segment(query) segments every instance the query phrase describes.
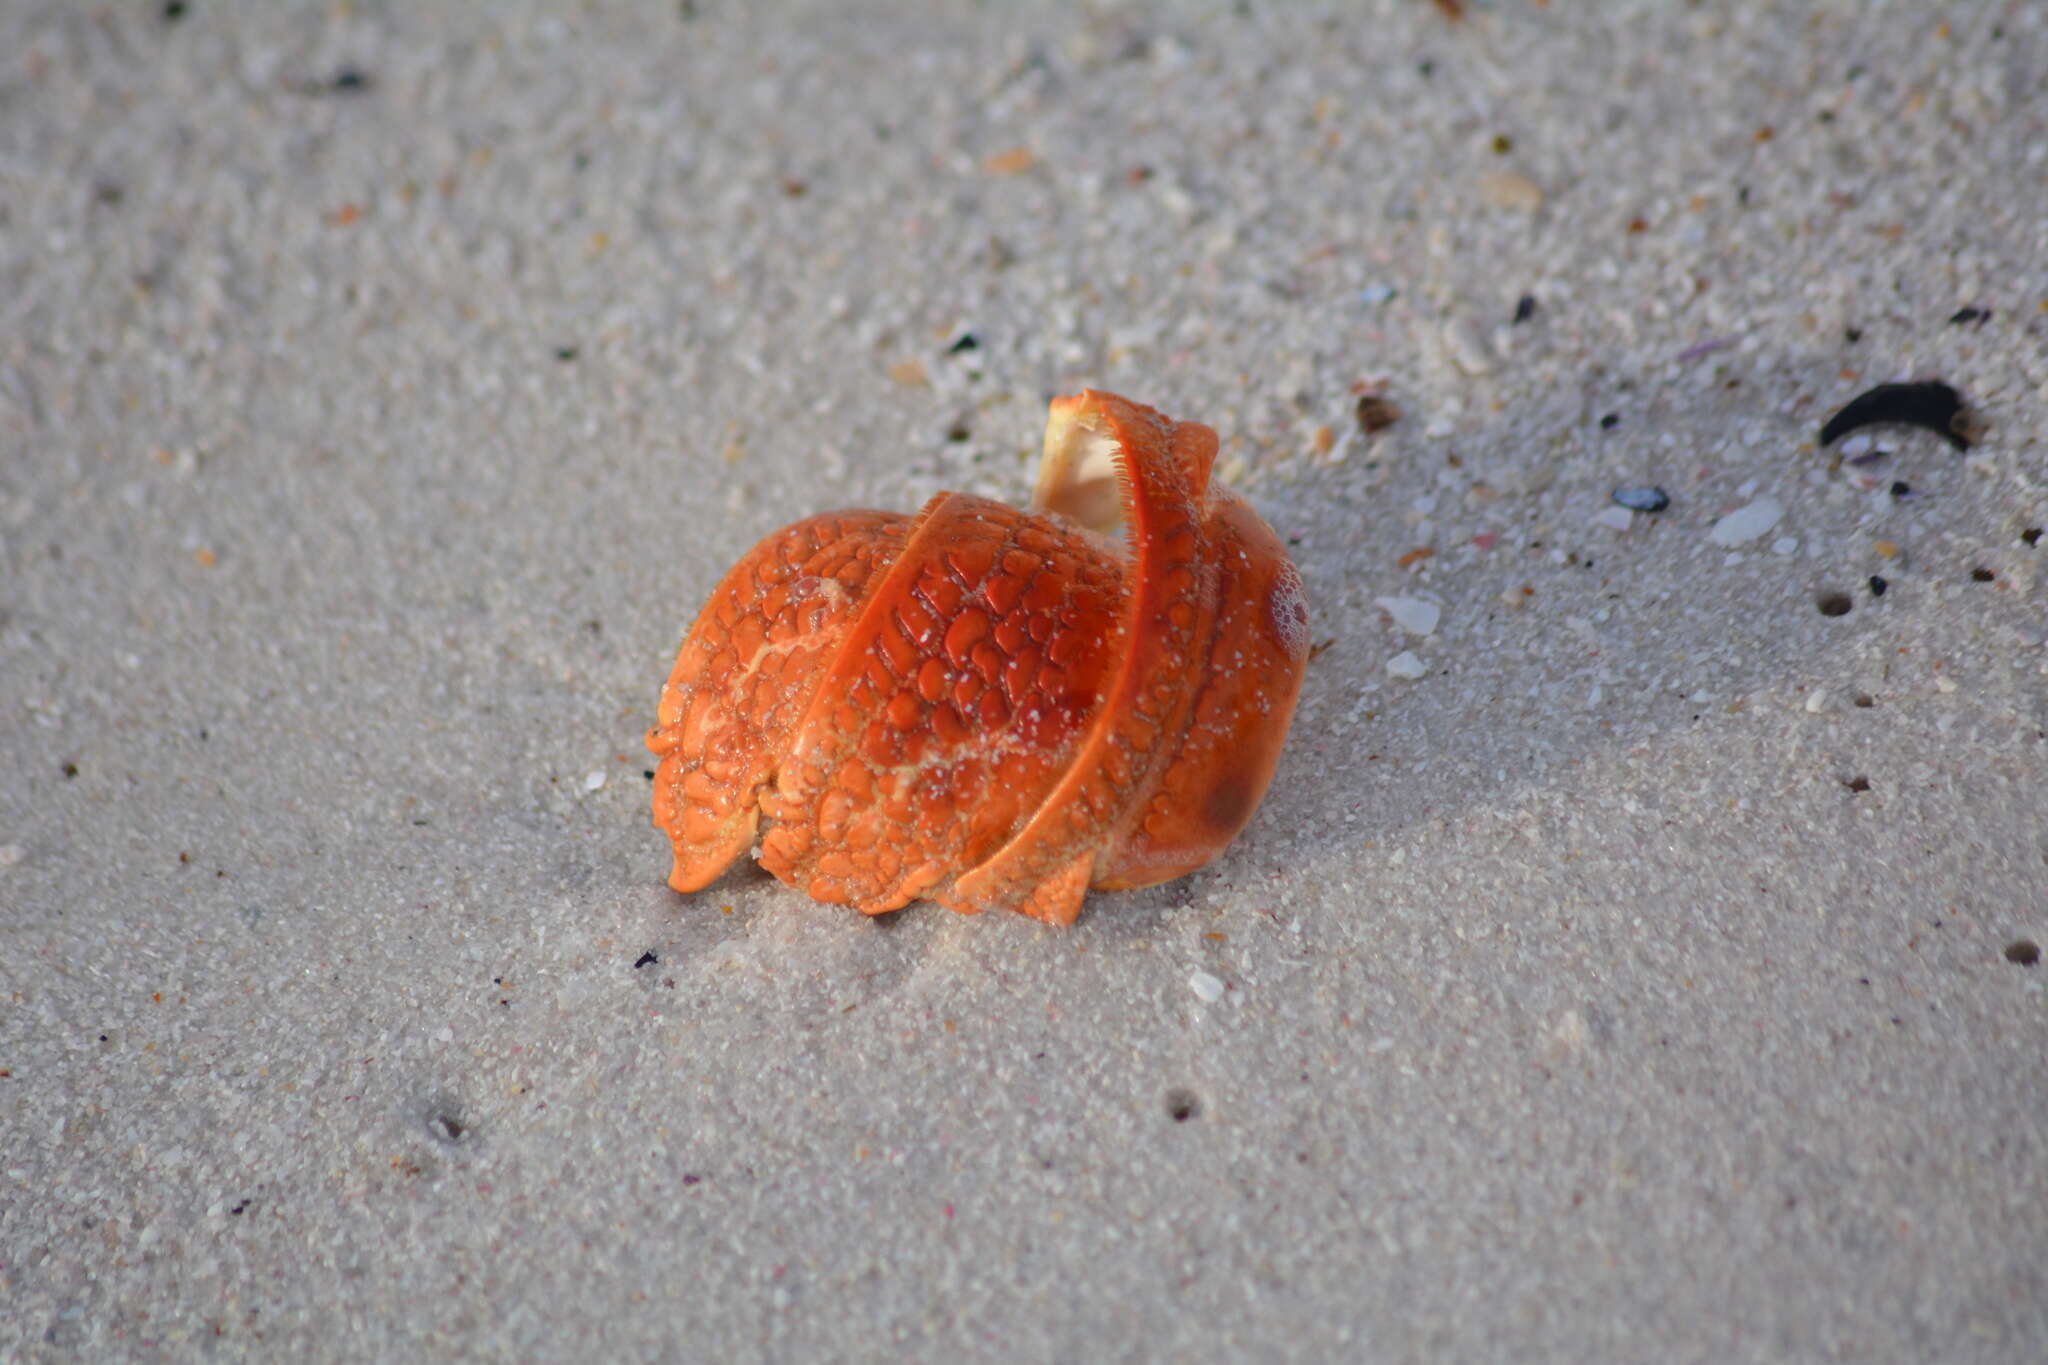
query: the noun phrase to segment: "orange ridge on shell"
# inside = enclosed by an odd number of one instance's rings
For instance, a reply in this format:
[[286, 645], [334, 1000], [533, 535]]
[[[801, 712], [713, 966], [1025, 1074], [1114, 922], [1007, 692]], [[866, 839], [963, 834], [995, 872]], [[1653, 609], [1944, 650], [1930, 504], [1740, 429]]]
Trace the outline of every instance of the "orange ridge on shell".
[[727, 573], [686, 635], [646, 741], [657, 758], [652, 818], [673, 844], [672, 888], [699, 891], [750, 848], [776, 877], [815, 898], [881, 914], [923, 897], [964, 913], [1006, 907], [1055, 924], [1072, 923], [1088, 891], [1145, 887], [1189, 873], [1219, 855], [1256, 811], [1279, 759], [1308, 654], [1307, 605], [1300, 578], [1274, 533], [1246, 502], [1211, 480], [1215, 431], [1091, 389], [1052, 402], [1037, 492], [1028, 511], [964, 493], [941, 493], [914, 516], [856, 509], [811, 517], [766, 537]]

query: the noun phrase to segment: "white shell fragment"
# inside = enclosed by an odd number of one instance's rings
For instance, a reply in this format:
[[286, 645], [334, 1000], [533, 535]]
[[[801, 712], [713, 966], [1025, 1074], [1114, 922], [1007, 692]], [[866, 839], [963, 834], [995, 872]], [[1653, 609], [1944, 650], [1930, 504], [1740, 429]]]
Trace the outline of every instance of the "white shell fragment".
[[1709, 541], [1715, 545], [1730, 547], [1746, 544], [1771, 530], [1784, 515], [1784, 507], [1775, 499], [1767, 496], [1758, 498], [1721, 518], [1709, 532]]
[[1221, 979], [1205, 971], [1197, 971], [1190, 976], [1188, 985], [1193, 992], [1203, 1003], [1214, 1003], [1221, 999], [1225, 992], [1225, 984]]
[[1424, 676], [1427, 671], [1426, 665], [1413, 651], [1403, 651], [1387, 660], [1385, 667], [1388, 673], [1393, 677], [1405, 679], [1418, 679]]
[[1436, 604], [1423, 599], [1401, 596], [1383, 596], [1375, 598], [1375, 603], [1389, 614], [1400, 629], [1417, 636], [1427, 636], [1433, 633], [1441, 618], [1441, 608]]
[[1485, 375], [1494, 368], [1494, 358], [1484, 338], [1469, 321], [1460, 320], [1451, 324], [1446, 330], [1446, 340], [1452, 361], [1461, 372], [1474, 377]]

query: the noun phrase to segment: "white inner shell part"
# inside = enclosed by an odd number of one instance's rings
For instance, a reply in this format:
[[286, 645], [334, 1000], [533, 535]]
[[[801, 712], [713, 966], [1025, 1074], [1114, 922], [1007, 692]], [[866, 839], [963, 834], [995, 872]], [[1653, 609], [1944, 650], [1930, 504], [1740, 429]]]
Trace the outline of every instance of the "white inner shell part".
[[1123, 530], [1123, 506], [1115, 460], [1118, 447], [1113, 435], [1083, 419], [1048, 426], [1033, 509], [1055, 513], [1098, 534], [1120, 538]]

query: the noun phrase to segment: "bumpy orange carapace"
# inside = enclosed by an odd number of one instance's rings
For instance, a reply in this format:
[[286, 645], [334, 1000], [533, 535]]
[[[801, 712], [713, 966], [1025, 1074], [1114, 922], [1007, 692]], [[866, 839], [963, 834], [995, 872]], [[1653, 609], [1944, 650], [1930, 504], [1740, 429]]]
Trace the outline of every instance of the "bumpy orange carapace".
[[690, 630], [659, 700], [653, 818], [673, 843], [672, 888], [702, 889], [750, 848], [777, 878], [817, 899], [880, 914], [924, 897], [963, 913], [1006, 907], [1060, 925], [1076, 918], [1087, 890], [1145, 887], [1183, 875], [1214, 859], [1250, 819], [1269, 783], [1287, 732], [1308, 652], [1307, 606], [1300, 579], [1274, 533], [1246, 502], [1210, 480], [1217, 435], [1112, 394], [1087, 391], [1052, 402], [1037, 492], [1029, 512], [965, 493], [941, 493], [915, 515], [853, 509], [810, 517], [765, 538], [726, 574]]

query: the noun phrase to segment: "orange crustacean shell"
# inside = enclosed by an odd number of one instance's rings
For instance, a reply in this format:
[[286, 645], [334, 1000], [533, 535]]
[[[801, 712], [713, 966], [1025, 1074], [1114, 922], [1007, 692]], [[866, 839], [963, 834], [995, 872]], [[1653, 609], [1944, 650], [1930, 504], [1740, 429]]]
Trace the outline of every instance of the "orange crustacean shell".
[[658, 757], [652, 816], [674, 845], [673, 889], [701, 890], [758, 841], [758, 861], [784, 882], [818, 899], [881, 914], [923, 897], [964, 913], [1006, 907], [1056, 924], [1072, 923], [1088, 891], [1150, 886], [1188, 873], [1215, 858], [1250, 819], [1271, 779], [1290, 721], [1308, 653], [1306, 594], [1276, 535], [1246, 502], [1210, 480], [1216, 433], [1111, 394], [1087, 391], [1052, 402], [1037, 493], [1029, 512], [965, 493], [941, 493], [914, 515], [855, 509], [812, 516], [766, 537], [727, 573], [687, 633], [646, 743]]

